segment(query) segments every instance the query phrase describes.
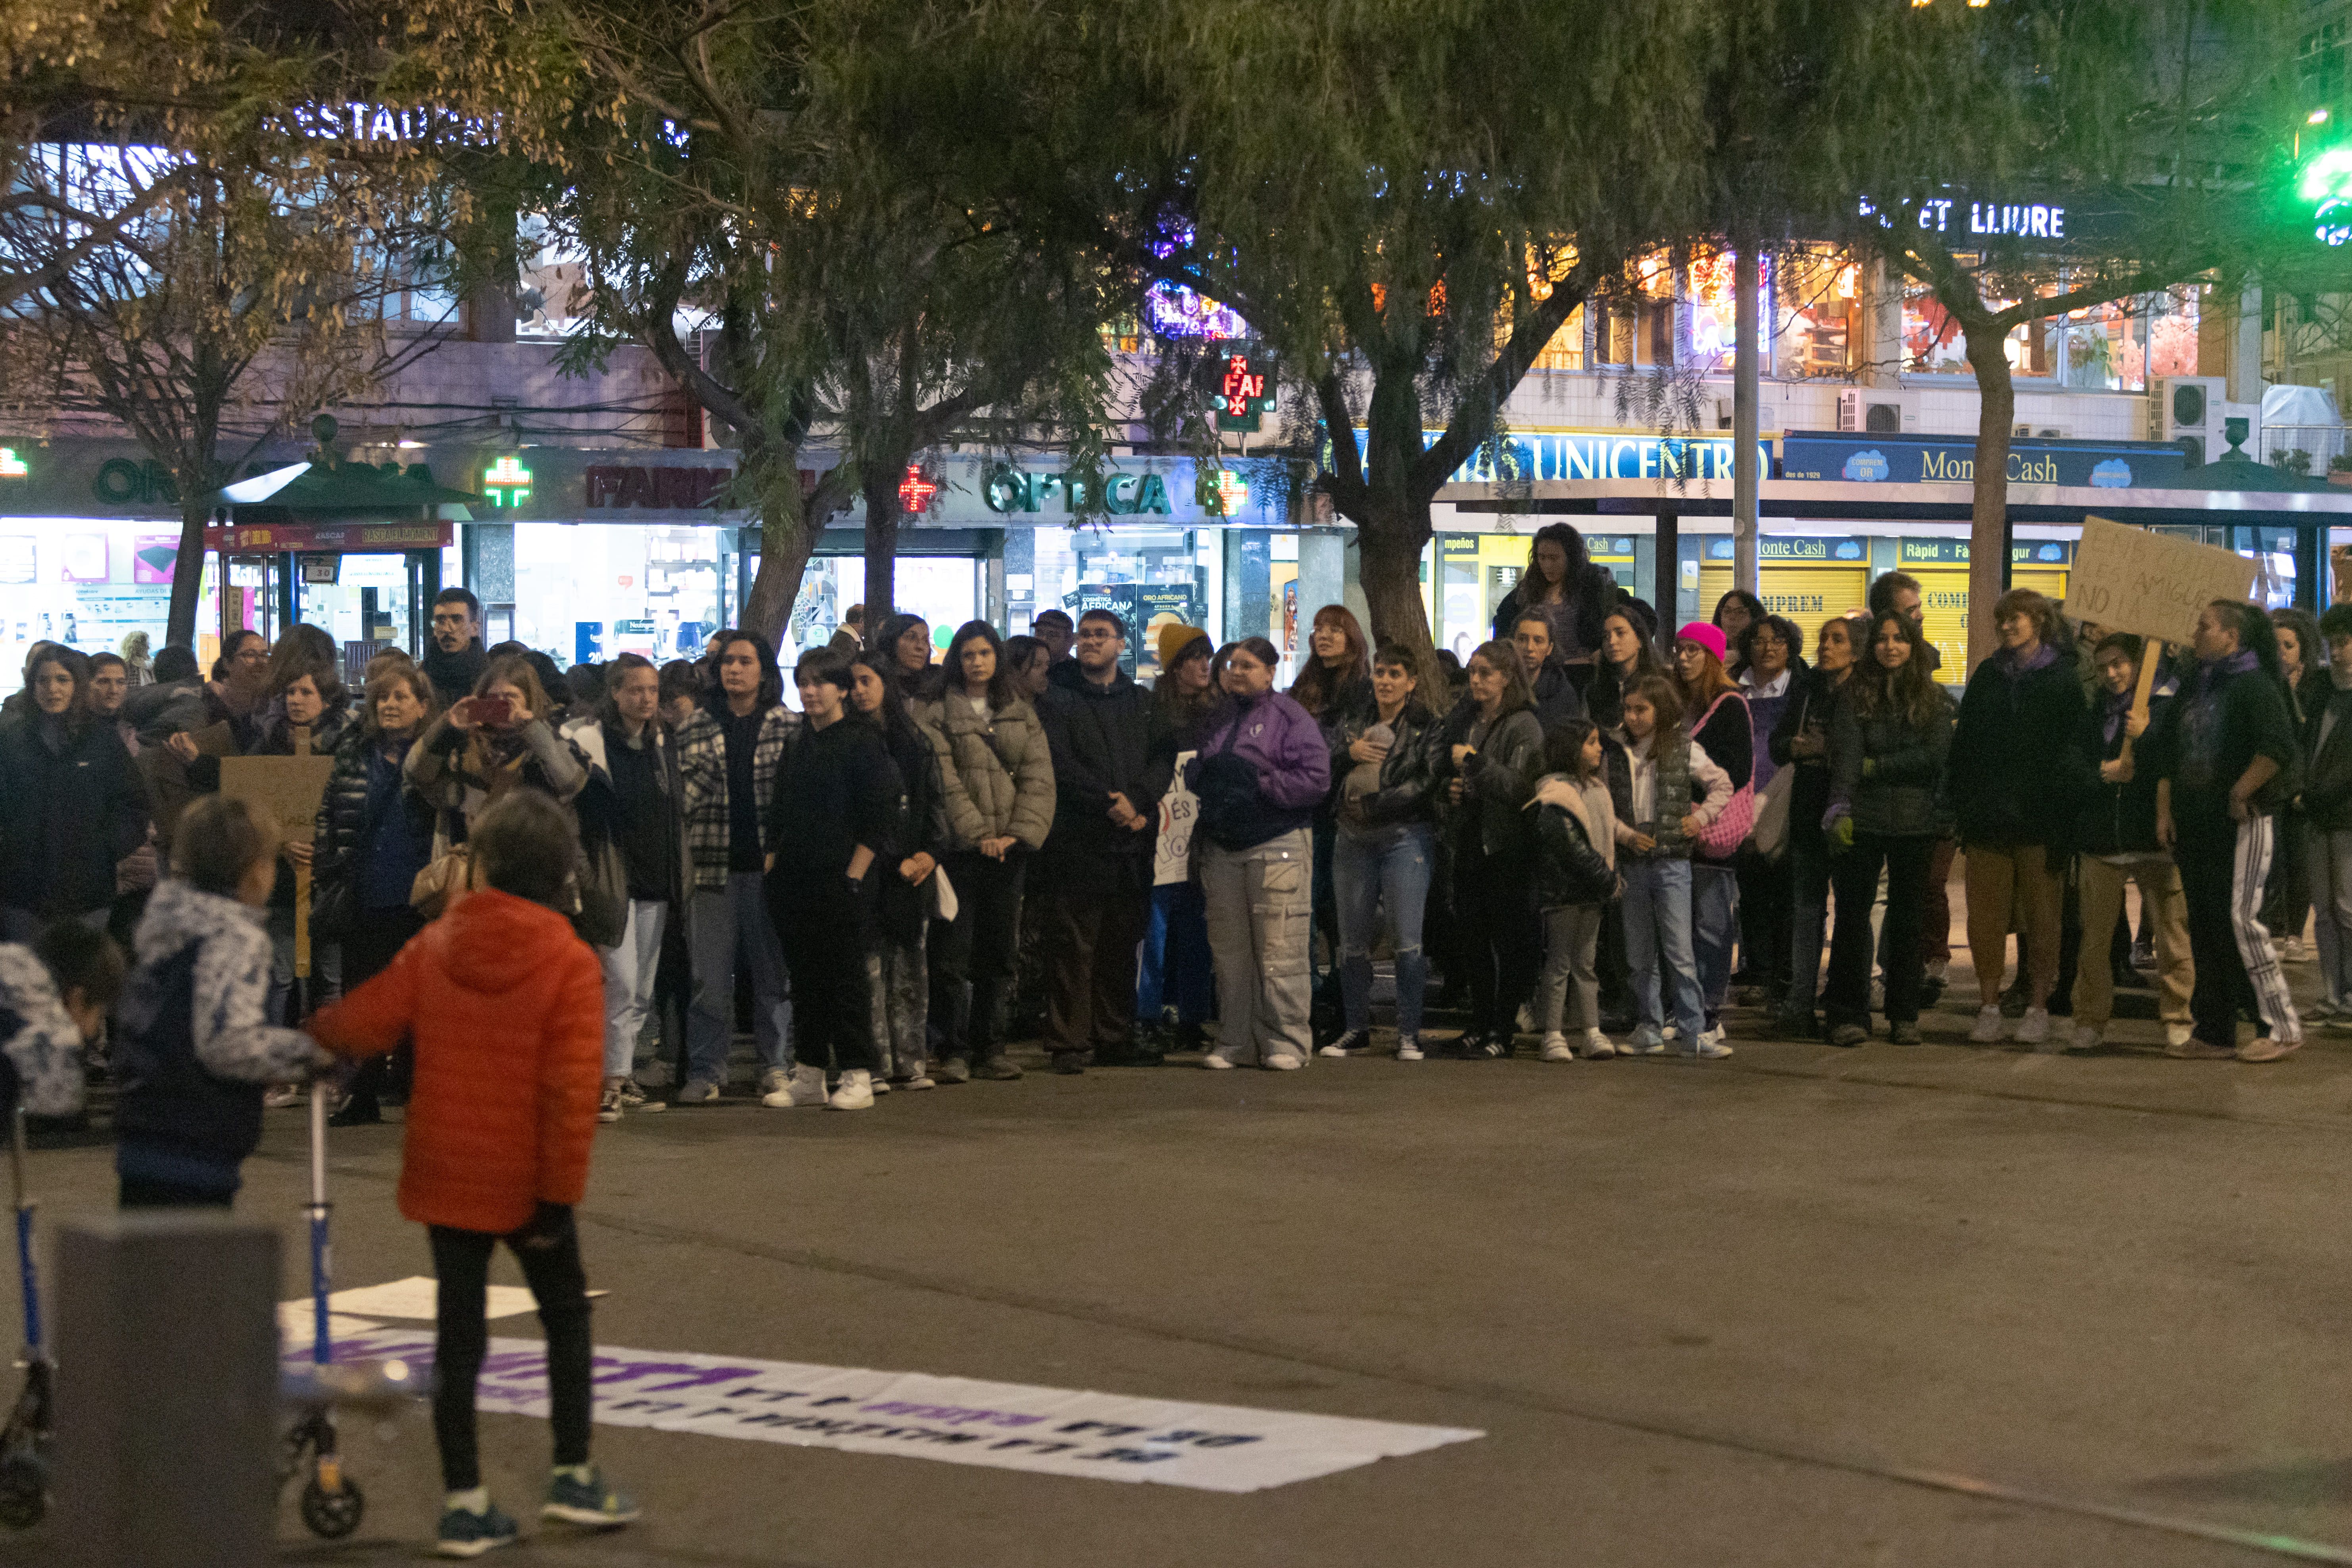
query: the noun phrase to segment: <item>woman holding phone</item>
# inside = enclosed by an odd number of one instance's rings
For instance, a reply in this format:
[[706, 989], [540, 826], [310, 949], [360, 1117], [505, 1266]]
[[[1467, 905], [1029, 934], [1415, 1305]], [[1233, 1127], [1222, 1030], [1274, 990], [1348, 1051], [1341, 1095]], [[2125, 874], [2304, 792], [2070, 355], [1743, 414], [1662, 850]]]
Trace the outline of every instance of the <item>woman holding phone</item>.
[[468, 826], [495, 801], [517, 787], [532, 787], [566, 805], [574, 800], [587, 783], [587, 767], [576, 750], [558, 735], [548, 721], [554, 710], [530, 663], [518, 656], [492, 658], [477, 681], [474, 691], [432, 722], [408, 753], [403, 767], [406, 782], [437, 808], [457, 810]]

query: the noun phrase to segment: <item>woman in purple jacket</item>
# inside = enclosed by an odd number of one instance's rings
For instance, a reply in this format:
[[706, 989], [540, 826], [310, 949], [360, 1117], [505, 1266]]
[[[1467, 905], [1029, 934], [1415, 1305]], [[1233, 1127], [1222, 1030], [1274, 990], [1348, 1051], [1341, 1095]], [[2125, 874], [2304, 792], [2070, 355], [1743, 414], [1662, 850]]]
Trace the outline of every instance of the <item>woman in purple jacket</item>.
[[1313, 815], [1329, 791], [1329, 754], [1318, 722], [1295, 700], [1272, 689], [1279, 656], [1266, 638], [1250, 637], [1230, 647], [1223, 658], [1224, 704], [1205, 721], [1192, 782], [1201, 805], [1194, 845], [1221, 1008], [1222, 1038], [1202, 1065], [1221, 1069], [1246, 1064], [1283, 1071], [1305, 1066], [1309, 1058], [1311, 863]]

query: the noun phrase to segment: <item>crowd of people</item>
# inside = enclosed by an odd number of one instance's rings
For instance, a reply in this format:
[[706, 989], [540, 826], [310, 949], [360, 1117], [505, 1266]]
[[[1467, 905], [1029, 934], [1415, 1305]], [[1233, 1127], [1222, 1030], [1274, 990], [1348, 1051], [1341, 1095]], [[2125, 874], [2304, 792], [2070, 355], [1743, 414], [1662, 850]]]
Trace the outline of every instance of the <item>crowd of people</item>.
[[[866, 1110], [889, 1092], [1021, 1077], [1007, 1041], [1034, 1031], [1056, 1073], [1198, 1053], [1206, 1068], [1287, 1069], [1372, 1048], [1377, 956], [1391, 961], [1394, 1056], [1510, 1057], [1727, 1056], [1726, 1008], [1759, 1006], [1774, 1037], [1916, 1043], [1948, 964], [1948, 874], [1964, 850], [1967, 928], [1981, 1002], [1969, 1038], [2090, 1049], [2147, 965], [2173, 1055], [2275, 1060], [2305, 1037], [2279, 967], [2315, 904], [2325, 1020], [2352, 1012], [2352, 606], [2312, 617], [2220, 602], [2145, 684], [2138, 639], [2075, 625], [2024, 589], [1993, 606], [2001, 645], [1954, 694], [1920, 628], [1916, 582], [1885, 574], [1864, 606], [1806, 629], [1739, 591], [1670, 634], [1555, 523], [1467, 661], [1370, 639], [1344, 605], [1317, 611], [1295, 679], [1263, 637], [1216, 646], [1200, 627], [1154, 627], [1160, 676], [1148, 690], [1127, 674], [1134, 632], [1111, 610], [1047, 611], [1024, 637], [972, 620], [941, 640], [916, 616], [877, 616], [783, 668], [756, 632], [721, 630], [695, 662], [620, 658], [565, 671], [521, 644], [483, 648], [473, 596], [443, 592], [425, 658], [380, 652], [351, 691], [337, 648], [315, 627], [232, 635], [209, 673], [183, 647], [128, 658], [38, 646], [0, 721], [0, 935], [27, 942], [60, 922], [104, 931], [138, 954], [142, 927], [185, 921], [168, 874], [192, 807], [219, 795], [226, 757], [311, 754], [333, 759], [312, 834], [277, 849], [257, 923], [268, 941], [257, 1024], [278, 1029], [381, 972], [478, 877], [469, 843], [485, 812], [519, 791], [559, 805], [582, 851], [558, 903], [602, 963], [604, 1120], [727, 1098], [743, 1013], [762, 1105]], [[345, 1068], [339, 1122], [376, 1121], [409, 1091], [406, 1048]], [[313, 972], [296, 998], [294, 906], [306, 879]], [[639, 1087], [638, 1062], [667, 1058], [663, 1093]], [[2139, 942], [2125, 921], [2126, 883], [2139, 889]], [[1431, 1013], [1453, 1009], [1464, 1026], [1433, 1036]]]
[[[2170, 658], [2018, 589], [1992, 607], [2000, 646], [1953, 695], [1920, 628], [1918, 584], [1896, 572], [1811, 634], [1738, 590], [1670, 635], [1556, 523], [1466, 662], [1368, 637], [1346, 606], [1318, 609], [1294, 679], [1269, 641], [1161, 625], [1150, 689], [1126, 673], [1134, 634], [1112, 610], [1048, 611], [1021, 637], [974, 619], [944, 639], [903, 613], [803, 653], [787, 674], [759, 634], [721, 629], [696, 662], [620, 658], [565, 671], [520, 644], [483, 648], [472, 595], [441, 593], [426, 657], [379, 652], [350, 691], [336, 647], [316, 627], [231, 635], [209, 673], [183, 647], [100, 656], [39, 644], [0, 713], [0, 1110], [65, 1115], [82, 1101], [86, 1053], [110, 1042], [120, 1196], [126, 1208], [228, 1205], [271, 1105], [332, 1080], [345, 1126], [406, 1104], [401, 1211], [427, 1228], [440, 1294], [435, 1428], [446, 1487], [439, 1547], [469, 1556], [518, 1537], [481, 1484], [473, 1410], [489, 1255], [503, 1241], [521, 1261], [549, 1333], [554, 1459], [543, 1516], [604, 1529], [637, 1517], [589, 1458], [590, 1310], [575, 1223], [596, 1122], [726, 1098], [744, 1009], [761, 1105], [866, 1110], [887, 1093], [1023, 1077], [1007, 1048], [1024, 997], [1054, 1072], [1198, 1054], [1203, 1068], [1288, 1070], [1374, 1048], [1375, 958], [1391, 959], [1394, 1058], [1507, 1058], [1528, 1036], [1542, 1060], [1728, 1054], [1727, 1008], [1760, 1007], [1771, 1037], [1913, 1045], [1947, 977], [1951, 864], [1965, 853], [1965, 921], [1980, 997], [1969, 1040], [2094, 1050], [2144, 961], [2172, 1057], [2275, 1062], [2303, 1044], [2308, 1021], [2352, 1030], [2352, 605], [2309, 615], [2217, 600]], [[310, 831], [284, 834], [229, 758], [331, 758]], [[2322, 995], [2299, 1015], [2282, 973], [2313, 916]], [[649, 1037], [677, 1066], [667, 1098], [636, 1080]], [[1427, 1025], [1449, 1005], [1466, 1022], [1442, 1039]]]

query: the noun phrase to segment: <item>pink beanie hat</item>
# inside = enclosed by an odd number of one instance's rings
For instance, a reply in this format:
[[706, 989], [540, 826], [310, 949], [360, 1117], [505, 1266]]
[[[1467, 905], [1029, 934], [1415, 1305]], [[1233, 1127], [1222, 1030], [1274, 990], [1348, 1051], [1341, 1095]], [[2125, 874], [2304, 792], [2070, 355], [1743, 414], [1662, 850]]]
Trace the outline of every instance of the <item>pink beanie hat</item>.
[[1724, 661], [1727, 647], [1726, 636], [1719, 627], [1706, 622], [1693, 621], [1683, 626], [1676, 633], [1676, 641], [1691, 641], [1703, 647], [1712, 653], [1719, 663]]

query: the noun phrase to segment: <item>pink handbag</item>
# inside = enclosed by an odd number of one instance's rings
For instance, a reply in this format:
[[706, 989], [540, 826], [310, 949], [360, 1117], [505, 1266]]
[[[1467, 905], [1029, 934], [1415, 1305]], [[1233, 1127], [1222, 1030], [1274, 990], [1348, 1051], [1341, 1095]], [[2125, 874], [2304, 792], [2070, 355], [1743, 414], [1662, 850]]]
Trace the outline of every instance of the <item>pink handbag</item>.
[[[1720, 860], [1729, 858], [1748, 836], [1755, 823], [1756, 803], [1752, 781], [1738, 786], [1722, 813], [1714, 821], [1701, 827], [1693, 841], [1696, 850], [1706, 858]], [[1690, 729], [1693, 735], [1705, 726], [1718, 706], [1736, 693], [1725, 692]], [[1748, 742], [1752, 751], [1752, 714]]]

